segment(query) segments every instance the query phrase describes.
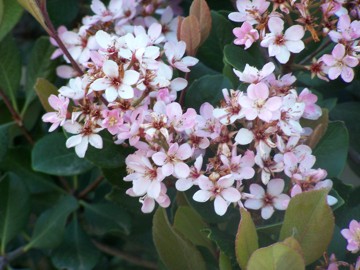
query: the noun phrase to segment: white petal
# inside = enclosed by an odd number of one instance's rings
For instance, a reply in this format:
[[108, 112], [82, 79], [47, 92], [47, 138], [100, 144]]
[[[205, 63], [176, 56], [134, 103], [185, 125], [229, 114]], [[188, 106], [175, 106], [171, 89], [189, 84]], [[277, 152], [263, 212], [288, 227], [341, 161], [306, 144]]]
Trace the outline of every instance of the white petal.
[[249, 209], [256, 210], [260, 209], [263, 205], [263, 201], [258, 199], [247, 199], [244, 204], [245, 207]]
[[274, 213], [274, 209], [273, 207], [268, 205], [261, 209], [261, 215], [263, 219], [269, 219], [272, 215]]
[[190, 179], [186, 179], [180, 178], [182, 179], [177, 180], [175, 184], [177, 190], [180, 191], [185, 191], [189, 189], [193, 186], [193, 181]]
[[215, 212], [219, 215], [222, 216], [226, 213], [228, 207], [228, 203], [220, 196], [216, 196], [214, 203]]
[[106, 75], [112, 78], [117, 78], [119, 75], [119, 68], [117, 64], [114, 61], [110, 60], [106, 60], [103, 66], [103, 70]]
[[198, 202], [204, 202], [208, 201], [212, 194], [210, 191], [201, 190], [197, 191], [193, 196], [193, 199]]
[[235, 141], [241, 145], [246, 145], [252, 142], [254, 138], [254, 134], [250, 130], [243, 128], [241, 128], [238, 132], [235, 138]]
[[103, 147], [103, 142], [102, 137], [98, 134], [93, 134], [89, 136], [89, 143], [94, 147], [98, 149], [102, 149]]
[[271, 195], [275, 196], [279, 195], [283, 191], [285, 184], [283, 179], [278, 178], [270, 181], [267, 185], [267, 193], [269, 193]]
[[129, 86], [132, 85], [136, 84], [138, 82], [140, 74], [137, 72], [133, 70], [126, 70], [124, 74], [123, 83], [129, 85]]
[[221, 193], [221, 195], [226, 201], [233, 202], [237, 202], [239, 201], [241, 197], [240, 192], [236, 189], [232, 187], [224, 189]]
[[83, 137], [83, 138], [80, 144], [76, 145], [75, 147], [75, 151], [77, 155], [81, 158], [83, 158], [84, 157], [88, 147], [88, 137]]
[[82, 135], [81, 134], [77, 134], [79, 135], [72, 136], [67, 139], [66, 143], [66, 147], [69, 148], [73, 147], [81, 143], [82, 139]]

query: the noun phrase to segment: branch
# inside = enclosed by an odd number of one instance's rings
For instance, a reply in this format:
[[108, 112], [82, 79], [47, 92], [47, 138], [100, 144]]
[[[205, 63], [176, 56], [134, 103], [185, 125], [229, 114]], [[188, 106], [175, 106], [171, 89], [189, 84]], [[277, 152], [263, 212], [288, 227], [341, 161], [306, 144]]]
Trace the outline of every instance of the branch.
[[34, 141], [32, 137], [26, 128], [24, 127], [23, 122], [21, 117], [15, 110], [8, 98], [2, 90], [0, 88], [0, 96], [3, 100], [5, 104], [12, 116], [12, 117], [21, 130], [23, 134], [29, 143], [32, 145], [34, 144]]
[[158, 269], [158, 267], [156, 263], [149, 261], [144, 260], [138, 257], [136, 257], [130, 254], [128, 254], [120, 250], [110, 247], [95, 240], [92, 240], [93, 244], [101, 251], [107, 254], [123, 259], [135, 265], [150, 269]]
[[104, 178], [104, 176], [99, 176], [96, 180], [89, 184], [84, 190], [79, 193], [78, 198], [81, 199], [85, 198], [88, 194], [97, 188]]
[[[187, 86], [186, 88], [182, 90], [180, 95], [179, 102], [179, 103], [183, 109], [186, 93], [188, 88]], [[184, 78], [185, 78], [186, 81], [189, 81], [189, 77], [190, 73], [188, 73], [190, 72], [186, 73]]]
[[19, 247], [19, 248], [13, 251], [8, 253], [3, 256], [0, 256], [0, 270], [3, 270], [11, 261], [24, 254], [25, 253], [24, 248], [25, 247]]

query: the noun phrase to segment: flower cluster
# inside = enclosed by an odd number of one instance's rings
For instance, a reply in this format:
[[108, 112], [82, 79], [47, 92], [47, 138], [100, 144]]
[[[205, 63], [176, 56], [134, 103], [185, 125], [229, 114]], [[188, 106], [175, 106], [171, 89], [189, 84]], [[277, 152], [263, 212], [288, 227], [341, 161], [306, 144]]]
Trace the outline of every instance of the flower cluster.
[[[291, 197], [305, 191], [322, 188], [331, 189], [332, 183], [326, 176], [326, 171], [313, 168], [315, 161], [311, 148], [305, 144], [309, 131], [299, 123], [302, 118], [315, 120], [321, 116], [321, 108], [315, 104], [317, 97], [305, 88], [299, 95], [293, 84], [297, 79], [290, 73], [277, 78], [274, 73], [275, 65], [269, 62], [260, 70], [247, 64], [243, 71], [234, 70], [240, 82], [247, 86], [246, 90], [223, 89], [224, 99], [219, 107], [204, 102], [198, 112], [190, 107], [184, 111], [180, 103], [176, 102], [177, 92], [186, 88], [188, 81], [173, 74], [187, 73], [198, 61], [195, 57], [185, 56], [186, 42], [176, 40], [177, 21], [171, 7], [161, 10], [161, 0], [155, 5], [140, 4], [134, 1], [121, 1], [111, 0], [107, 8], [99, 0], [93, 0], [91, 7], [95, 15], [83, 19], [83, 26], [73, 32], [60, 27], [59, 34], [72, 56], [84, 71], [82, 76], [67, 66], [59, 67], [58, 71], [62, 76], [71, 78], [68, 86], [60, 87], [58, 96], [51, 96], [48, 100], [55, 111], [44, 115], [43, 120], [52, 124], [50, 131], [62, 126], [68, 133], [75, 134], [66, 141], [67, 148], [74, 147], [78, 157], [84, 157], [89, 144], [100, 150], [103, 146], [102, 133], [109, 132], [117, 144], [128, 144], [135, 150], [126, 160], [128, 174], [124, 180], [131, 183], [131, 188], [126, 191], [128, 195], [140, 198], [143, 213], [152, 212], [157, 202], [162, 207], [168, 207], [171, 201], [166, 191], [173, 186], [179, 191], [196, 190], [192, 198], [198, 202], [214, 201], [215, 212], [219, 215], [224, 215], [231, 204], [254, 210], [261, 210], [262, 219], [269, 219], [276, 209], [285, 211]], [[253, 41], [262, 38], [261, 45], [269, 49], [269, 54], [276, 57], [280, 63], [288, 63], [291, 53], [300, 52], [303, 48], [304, 27], [296, 25], [284, 31], [284, 23], [279, 13], [268, 14], [269, 3], [265, 1], [237, 1], [239, 12], [230, 14], [231, 19], [244, 23], [236, 42], [250, 47]], [[328, 204], [335, 204], [337, 199], [328, 195]], [[259, 33], [251, 27], [258, 24], [263, 25]], [[279, 5], [280, 9], [284, 12], [290, 7]], [[56, 50], [54, 57], [60, 55], [62, 51]], [[161, 16], [154, 15], [159, 11], [163, 12]], [[271, 32], [266, 32], [266, 24]]]
[[[359, 4], [354, 1], [340, 1], [326, 0], [318, 2], [313, 2], [305, 0], [300, 1], [273, 1], [272, 8], [267, 0], [237, 0], [236, 4], [238, 11], [229, 14], [229, 20], [242, 23], [241, 27], [237, 27], [232, 31], [237, 38], [233, 41], [237, 45], [245, 45], [245, 49], [251, 47], [253, 43], [259, 41], [261, 47], [268, 48], [268, 55], [275, 58], [282, 64], [292, 65], [295, 57], [290, 58], [291, 53], [295, 54], [299, 53], [312, 41], [319, 42], [322, 37], [324, 39], [313, 55], [299, 62], [297, 67], [309, 70], [312, 75], [327, 81], [336, 79], [340, 76], [346, 82], [351, 82], [354, 78], [354, 72], [353, 68], [359, 65], [360, 51], [359, 43], [360, 33]], [[334, 44], [331, 54], [324, 54], [325, 47]], [[313, 58], [311, 64], [306, 67], [306, 61]], [[284, 27], [286, 22], [292, 21], [288, 28]], [[348, 2], [354, 2], [352, 7], [346, 9], [347, 6], [353, 4]], [[314, 58], [319, 54], [323, 54], [318, 59]], [[296, 19], [291, 19], [290, 14]]]

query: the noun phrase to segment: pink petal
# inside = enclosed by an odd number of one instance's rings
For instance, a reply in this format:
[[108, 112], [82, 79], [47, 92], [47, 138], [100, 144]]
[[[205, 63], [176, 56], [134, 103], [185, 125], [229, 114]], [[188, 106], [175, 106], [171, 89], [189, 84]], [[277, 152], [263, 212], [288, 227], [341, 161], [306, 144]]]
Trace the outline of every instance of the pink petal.
[[258, 199], [250, 199], [252, 198], [245, 200], [244, 206], [249, 209], [256, 210], [261, 209], [263, 205], [263, 201]]
[[286, 40], [293, 41], [298, 41], [302, 39], [305, 33], [304, 28], [302, 26], [298, 25], [295, 25], [290, 27], [286, 30], [284, 35]]
[[181, 160], [185, 160], [191, 157], [192, 153], [192, 150], [189, 144], [185, 143], [186, 144], [182, 144], [178, 149], [176, 155], [176, 157], [180, 159]]
[[354, 73], [353, 69], [346, 66], [343, 66], [342, 72], [341, 73], [341, 77], [345, 82], [350, 83], [354, 78]]
[[226, 212], [228, 207], [228, 203], [220, 196], [216, 196], [214, 203], [215, 212], [220, 216], [223, 216]]
[[104, 4], [99, 0], [93, 0], [91, 6], [90, 6], [92, 10], [95, 14], [100, 15], [106, 11], [106, 8]]
[[268, 205], [261, 209], [261, 215], [263, 219], [269, 219], [272, 215], [274, 212], [274, 208], [272, 206]]
[[278, 17], [271, 17], [268, 22], [268, 26], [271, 32], [271, 33], [278, 34], [282, 33], [282, 32], [284, 28], [284, 21]]
[[232, 202], [238, 202], [241, 198], [240, 192], [236, 189], [232, 187], [230, 187], [225, 189], [221, 192], [221, 196], [227, 201]]
[[162, 168], [162, 172], [164, 176], [169, 176], [173, 174], [174, 170], [174, 165], [170, 163], [167, 163], [163, 165]]
[[152, 159], [156, 165], [161, 166], [163, 166], [165, 164], [167, 157], [168, 156], [164, 153], [162, 152], [158, 152], [152, 155]]
[[233, 174], [229, 174], [229, 175], [222, 176], [217, 182], [218, 185], [224, 188], [227, 188], [233, 185], [234, 181], [234, 179], [232, 175]]
[[339, 77], [342, 71], [342, 68], [338, 66], [333, 66], [335, 67], [331, 67], [328, 72], [328, 75], [331, 80], [334, 80]]
[[198, 184], [200, 188], [200, 189], [210, 191], [208, 190], [212, 190], [214, 187], [214, 185], [212, 181], [211, 181], [207, 178], [201, 178], [198, 183]]
[[174, 171], [177, 177], [181, 178], [185, 178], [189, 176], [190, 171], [189, 166], [185, 163], [181, 162], [177, 162], [174, 166]]
[[342, 44], [337, 44], [334, 48], [332, 52], [332, 56], [336, 59], [338, 60], [342, 60], [344, 58], [346, 51], [345, 46]]
[[155, 206], [155, 202], [153, 198], [148, 197], [146, 198], [145, 199], [141, 208], [141, 211], [144, 213], [150, 213], [154, 210]]
[[193, 181], [189, 179], [186, 179], [182, 178], [178, 180], [177, 180], [175, 184], [176, 189], [179, 191], [185, 191], [189, 189], [193, 186]]
[[149, 187], [148, 188], [147, 193], [149, 196], [150, 197], [155, 199], [159, 197], [161, 189], [161, 185], [160, 182], [156, 181], [151, 181], [151, 183]]
[[140, 74], [137, 72], [133, 70], [126, 70], [124, 74], [123, 83], [127, 85], [133, 85], [137, 83], [139, 79]]
[[204, 190], [200, 190], [198, 191], [193, 195], [193, 199], [198, 202], [205, 202], [209, 200], [212, 195], [213, 194], [209, 191]]
[[269, 182], [267, 185], [267, 193], [268, 193], [273, 196], [277, 196], [277, 195], [281, 194], [284, 188], [285, 184], [283, 179], [278, 178], [270, 181]]
[[113, 78], [117, 78], [119, 75], [119, 68], [117, 64], [113, 61], [111, 60], [106, 60], [103, 66], [103, 70], [105, 74], [109, 77]]
[[253, 196], [254, 194], [257, 198], [261, 198], [264, 197], [265, 193], [264, 189], [259, 185], [257, 184], [251, 184], [249, 188], [250, 190], [250, 192]]
[[281, 210], [286, 210], [290, 200], [290, 197], [288, 195], [284, 194], [280, 194], [279, 196], [273, 199], [273, 205], [276, 209]]

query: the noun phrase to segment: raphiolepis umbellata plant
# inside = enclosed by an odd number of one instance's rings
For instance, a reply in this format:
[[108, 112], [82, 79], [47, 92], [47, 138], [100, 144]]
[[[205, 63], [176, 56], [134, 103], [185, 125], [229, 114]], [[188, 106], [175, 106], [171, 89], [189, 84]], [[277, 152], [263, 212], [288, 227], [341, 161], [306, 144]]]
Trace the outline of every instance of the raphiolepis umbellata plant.
[[358, 187], [360, 171], [360, 127], [359, 76], [360, 1], [326, 0], [238, 0], [234, 1], [200, 0], [89, 0], [85, 1], [63, 0], [0, 0], [0, 92], [2, 108], [0, 131], [0, 269], [279, 269], [360, 269], [360, 191]]

